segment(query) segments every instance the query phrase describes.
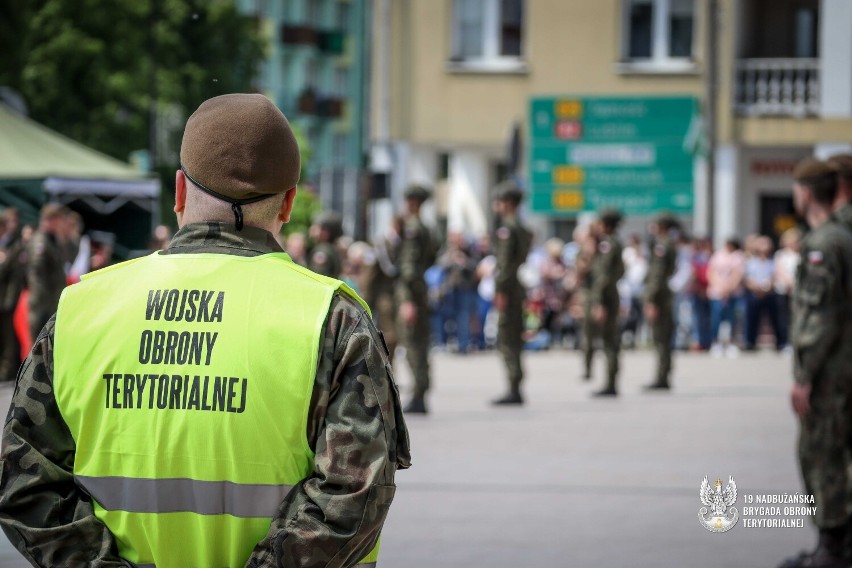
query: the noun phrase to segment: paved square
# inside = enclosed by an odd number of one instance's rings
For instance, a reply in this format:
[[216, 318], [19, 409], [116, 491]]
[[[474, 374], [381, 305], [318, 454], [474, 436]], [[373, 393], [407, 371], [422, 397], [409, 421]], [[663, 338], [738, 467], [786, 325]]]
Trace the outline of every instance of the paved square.
[[[640, 388], [652, 376], [653, 358], [650, 352], [626, 353], [623, 360], [622, 396], [615, 400], [591, 400], [587, 394], [600, 384], [604, 369], [601, 355], [592, 384], [580, 381], [580, 355], [572, 351], [525, 354], [527, 405], [521, 408], [491, 408], [486, 402], [504, 389], [502, 369], [496, 353], [461, 356], [438, 354], [433, 358], [434, 384], [429, 417], [409, 417], [414, 467], [398, 474], [397, 495], [384, 531], [381, 566], [391, 568], [652, 567], [770, 567], [811, 544], [816, 535], [807, 520], [804, 528], [746, 529], [741, 522], [726, 534], [711, 534], [698, 523], [699, 488], [704, 475], [710, 479], [734, 477], [741, 495], [735, 505], [743, 516], [743, 495], [801, 492], [794, 452], [797, 426], [789, 409], [790, 359], [768, 352], [731, 359], [679, 354], [675, 361], [674, 391], [667, 394], [644, 394]], [[0, 566], [14, 568], [28, 566], [3, 538]], [[396, 360], [404, 398], [409, 376], [402, 357]], [[12, 389], [0, 386], [0, 404], [6, 409]]]

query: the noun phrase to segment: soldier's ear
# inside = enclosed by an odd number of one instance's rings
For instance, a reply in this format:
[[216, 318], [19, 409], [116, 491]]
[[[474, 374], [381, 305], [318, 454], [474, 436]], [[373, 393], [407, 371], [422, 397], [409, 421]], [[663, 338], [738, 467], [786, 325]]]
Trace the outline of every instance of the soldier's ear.
[[182, 170], [178, 169], [176, 173], [175, 190], [175, 199], [174, 212], [179, 214], [184, 213], [186, 201], [186, 178], [184, 173]]
[[288, 223], [292, 212], [297, 191], [297, 187], [293, 187], [286, 192], [279, 211], [278, 219], [284, 223]]

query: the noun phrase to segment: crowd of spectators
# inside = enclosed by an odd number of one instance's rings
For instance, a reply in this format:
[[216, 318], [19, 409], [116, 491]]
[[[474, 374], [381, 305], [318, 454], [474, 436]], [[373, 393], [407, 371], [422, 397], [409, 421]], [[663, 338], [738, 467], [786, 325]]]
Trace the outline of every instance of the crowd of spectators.
[[[799, 230], [794, 228], [783, 233], [777, 249], [769, 236], [749, 235], [743, 243], [732, 237], [716, 250], [709, 239], [677, 235], [677, 268], [669, 283], [675, 298], [675, 347], [682, 350], [707, 351], [717, 356], [736, 356], [742, 351], [755, 351], [762, 345], [781, 351], [787, 350], [790, 294], [799, 258]], [[489, 348], [494, 338], [489, 309], [493, 293], [493, 262], [486, 239], [475, 243], [453, 233], [427, 279], [431, 293], [433, 316], [433, 340], [437, 348], [461, 353]], [[578, 265], [588, 238], [586, 231], [578, 228], [571, 242], [549, 239], [531, 252], [520, 276], [528, 291], [526, 306], [527, 348], [576, 347], [580, 342], [583, 296]], [[618, 285], [621, 298], [621, 323], [623, 346], [630, 348], [647, 342], [648, 336], [643, 320], [642, 293], [648, 266], [648, 247], [639, 234], [626, 237], [623, 255], [625, 273]]]
[[[678, 246], [677, 268], [669, 283], [675, 296], [676, 349], [706, 351], [716, 356], [735, 356], [764, 344], [780, 351], [787, 349], [790, 295], [799, 258], [799, 232], [795, 227], [782, 234], [777, 249], [769, 236], [751, 235], [741, 241], [731, 238], [715, 251], [711, 240], [676, 235]], [[12, 380], [18, 363], [47, 317], [55, 311], [59, 296], [54, 289], [77, 281], [82, 274], [109, 264], [112, 254], [109, 244], [88, 238], [78, 213], [56, 204], [49, 204], [42, 212], [39, 226], [20, 226], [16, 210], [8, 209], [0, 214], [0, 323], [4, 340], [0, 349], [0, 380]], [[492, 348], [496, 337], [496, 314], [493, 309], [495, 260], [488, 236], [473, 240], [460, 232], [450, 232], [426, 278], [430, 297], [432, 340], [434, 348], [463, 354]], [[595, 245], [588, 231], [580, 226], [568, 243], [554, 237], [533, 248], [519, 274], [528, 292], [525, 307], [526, 349], [573, 348], [580, 346], [584, 302], [580, 276], [584, 254], [594, 254]], [[370, 244], [342, 236], [335, 243], [341, 259], [341, 278], [367, 298], [378, 304], [392, 303], [390, 291], [396, 268], [382, 241]], [[621, 301], [620, 319], [623, 345], [630, 349], [649, 341], [643, 318], [642, 294], [648, 266], [648, 246], [640, 234], [632, 234], [625, 237], [623, 253], [625, 272], [618, 284]], [[295, 233], [286, 238], [285, 249], [299, 264], [307, 264], [312, 244], [312, 234]], [[150, 251], [166, 247], [172, 232], [163, 225], [152, 233]], [[393, 305], [373, 311], [393, 318]], [[62, 282], [46, 283], [49, 274], [62, 274]]]

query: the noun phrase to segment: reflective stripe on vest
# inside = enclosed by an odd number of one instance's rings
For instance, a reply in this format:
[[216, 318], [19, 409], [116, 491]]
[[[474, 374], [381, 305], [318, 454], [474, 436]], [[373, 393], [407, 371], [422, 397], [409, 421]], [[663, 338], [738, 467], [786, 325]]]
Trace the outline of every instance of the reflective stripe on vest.
[[[305, 433], [324, 322], [334, 293], [340, 289], [364, 303], [341, 282], [317, 275], [293, 263], [285, 253], [249, 257], [209, 254], [151, 255], [94, 273], [64, 291], [57, 314], [54, 344], [54, 386], [57, 403], [76, 443], [74, 474], [78, 484], [92, 496], [96, 516], [113, 532], [122, 558], [141, 566], [243, 566], [256, 545], [267, 535], [271, 520], [290, 489], [312, 473], [314, 457]], [[375, 563], [378, 545], [360, 564]]]

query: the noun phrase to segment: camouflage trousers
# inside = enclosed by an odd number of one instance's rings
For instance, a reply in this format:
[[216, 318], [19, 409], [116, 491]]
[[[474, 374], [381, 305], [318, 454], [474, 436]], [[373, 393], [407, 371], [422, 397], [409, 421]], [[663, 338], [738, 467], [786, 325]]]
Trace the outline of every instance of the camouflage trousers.
[[417, 316], [413, 325], [407, 325], [398, 318], [398, 337], [405, 348], [406, 358], [412, 372], [414, 383], [414, 397], [423, 397], [430, 388], [429, 352], [431, 345], [431, 333], [429, 307], [425, 302], [416, 302]]
[[828, 529], [843, 526], [850, 520], [849, 504], [852, 499], [852, 489], [849, 478], [850, 454], [850, 417], [848, 413], [848, 397], [830, 396], [826, 393], [815, 392], [812, 396], [810, 412], [800, 422], [800, 433], [798, 447], [798, 456], [805, 492], [814, 496], [817, 509], [813, 521], [819, 529]]
[[618, 303], [605, 306], [607, 312], [606, 317], [602, 323], [594, 322], [591, 303], [586, 302], [584, 309], [584, 313], [582, 347], [584, 358], [585, 371], [587, 375], [591, 375], [592, 366], [595, 350], [595, 342], [601, 337], [604, 352], [607, 363], [607, 379], [606, 388], [615, 388], [619, 369], [620, 333], [618, 326]]
[[673, 298], [669, 297], [660, 302], [657, 306], [658, 313], [657, 318], [651, 325], [651, 330], [654, 346], [658, 361], [656, 380], [659, 383], [663, 383], [668, 384], [672, 367], [672, 348], [674, 332]]
[[523, 303], [524, 295], [522, 289], [517, 292], [507, 294], [507, 304], [504, 311], [499, 314], [497, 338], [496, 344], [506, 366], [509, 385], [511, 390], [517, 390], [523, 379], [523, 370], [521, 360], [521, 353], [523, 346]]

